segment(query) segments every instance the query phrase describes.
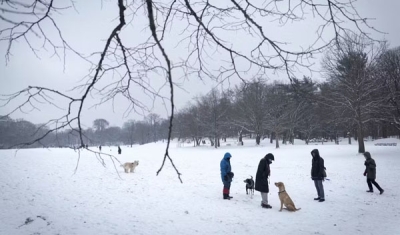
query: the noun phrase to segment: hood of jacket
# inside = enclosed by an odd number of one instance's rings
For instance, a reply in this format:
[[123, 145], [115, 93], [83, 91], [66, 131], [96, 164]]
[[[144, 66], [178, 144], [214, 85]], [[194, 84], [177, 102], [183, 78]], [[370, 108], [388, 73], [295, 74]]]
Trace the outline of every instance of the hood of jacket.
[[311, 156], [312, 154], [313, 158], [319, 158], [320, 157], [318, 149], [315, 149], [311, 151]]
[[232, 157], [230, 153], [228, 152], [226, 153], [225, 154], [223, 158], [224, 160], [228, 160]]
[[369, 152], [365, 152], [364, 155], [365, 156], [367, 160], [371, 159], [371, 154]]
[[264, 158], [267, 160], [271, 160], [269, 162], [275, 161], [274, 160], [274, 155], [272, 153], [268, 153]]

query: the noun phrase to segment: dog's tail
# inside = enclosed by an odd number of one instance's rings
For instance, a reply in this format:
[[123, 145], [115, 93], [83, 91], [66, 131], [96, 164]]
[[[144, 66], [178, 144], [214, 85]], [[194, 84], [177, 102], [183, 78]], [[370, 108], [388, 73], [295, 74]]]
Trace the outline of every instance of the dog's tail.
[[289, 208], [282, 208], [284, 209], [292, 212], [297, 211], [302, 209], [300, 208], [291, 207]]

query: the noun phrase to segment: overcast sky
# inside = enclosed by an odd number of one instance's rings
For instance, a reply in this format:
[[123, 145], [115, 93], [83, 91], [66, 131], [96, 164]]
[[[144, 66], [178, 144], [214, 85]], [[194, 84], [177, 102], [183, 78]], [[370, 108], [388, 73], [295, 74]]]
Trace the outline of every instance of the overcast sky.
[[[10, 61], [6, 62], [4, 55], [7, 48], [7, 41], [0, 41], [0, 94], [7, 94], [15, 92], [30, 86], [43, 86], [66, 92], [76, 86], [88, 72], [89, 66], [79, 58], [70, 53], [67, 54], [65, 71], [62, 60], [54, 56], [50, 58], [51, 52], [38, 52], [40, 59], [38, 59], [22, 39], [18, 42], [14, 44]], [[56, 20], [66, 39], [72, 47], [78, 51], [86, 54], [102, 50], [106, 39], [117, 22], [115, 19], [119, 13], [113, 1], [104, 1], [103, 7], [98, 0], [78, 1], [76, 5], [78, 12], [69, 10], [61, 15], [53, 15]], [[388, 40], [391, 47], [400, 46], [400, 27], [398, 13], [400, 6], [400, 0], [363, 0], [356, 3], [357, 9], [362, 17], [376, 18], [370, 23], [376, 28], [386, 33], [385, 35], [371, 32], [374, 38]], [[93, 120], [97, 118], [105, 118], [113, 125], [121, 126], [126, 121], [130, 119], [140, 120], [144, 117], [134, 113], [124, 116], [124, 112], [129, 104], [126, 100], [118, 98], [113, 102], [94, 108], [90, 108], [95, 102], [97, 98], [92, 98], [85, 107], [84, 113], [82, 117], [86, 127], [92, 126]], [[217, 84], [209, 80], [202, 81], [193, 76], [176, 82], [182, 84], [182, 88], [175, 89], [175, 102], [178, 109], [182, 108], [194, 99], [192, 98], [206, 93]], [[292, 27], [288, 26], [277, 30], [275, 34], [268, 32], [276, 39], [284, 38], [285, 41], [291, 39], [289, 42], [301, 44], [316, 36], [310, 30], [310, 26], [319, 24], [313, 21], [312, 17], [308, 17], [305, 22]], [[22, 118], [37, 123], [43, 123], [49, 119], [62, 115], [61, 111], [48, 105], [37, 106], [41, 111], [35, 110], [27, 114], [18, 112], [10, 117], [14, 118]], [[168, 52], [177, 58], [185, 48], [180, 48], [174, 38], [164, 41]], [[134, 27], [139, 30], [134, 32], [148, 36], [150, 31], [144, 30], [148, 24], [144, 17], [141, 22], [133, 22], [125, 27]], [[168, 114], [167, 110], [161, 100], [156, 100], [152, 111], [164, 117]], [[162, 87], [165, 81], [155, 78], [150, 81], [153, 86], [163, 88], [162, 94], [168, 95], [168, 87]], [[15, 107], [16, 102], [0, 108], [0, 115], [4, 115]], [[240, 80], [231, 80], [230, 83], [224, 83], [219, 89], [227, 88], [239, 84]], [[138, 95], [149, 107], [154, 103], [138, 91]], [[132, 35], [124, 35], [124, 40], [130, 40], [135, 41], [139, 36], [132, 33]], [[283, 80], [288, 78], [281, 75], [269, 75], [269, 79], [278, 80]], [[239, 35], [232, 39], [246, 46]], [[320, 75], [313, 73], [313, 78], [319, 81]], [[78, 97], [79, 93], [72, 92], [68, 94]], [[1, 28], [5, 26], [4, 22], [0, 20]], [[317, 60], [316, 68], [320, 67]]]

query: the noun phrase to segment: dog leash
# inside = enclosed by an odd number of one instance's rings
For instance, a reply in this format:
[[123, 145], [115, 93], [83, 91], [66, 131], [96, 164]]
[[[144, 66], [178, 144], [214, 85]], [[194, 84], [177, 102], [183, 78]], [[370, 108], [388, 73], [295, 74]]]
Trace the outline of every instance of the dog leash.
[[[268, 176], [268, 185], [270, 185], [270, 178]], [[271, 195], [271, 192], [268, 194]]]

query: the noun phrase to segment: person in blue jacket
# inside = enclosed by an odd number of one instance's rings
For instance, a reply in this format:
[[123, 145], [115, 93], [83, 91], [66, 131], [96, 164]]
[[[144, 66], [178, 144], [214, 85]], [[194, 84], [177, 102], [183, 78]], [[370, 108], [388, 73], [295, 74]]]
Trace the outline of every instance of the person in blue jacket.
[[221, 174], [221, 178], [224, 186], [223, 189], [223, 199], [225, 199], [229, 200], [232, 198], [229, 194], [230, 192], [230, 188], [232, 180], [234, 176], [233, 172], [231, 170], [230, 158], [232, 157], [230, 153], [228, 151], [224, 156], [220, 163]]

